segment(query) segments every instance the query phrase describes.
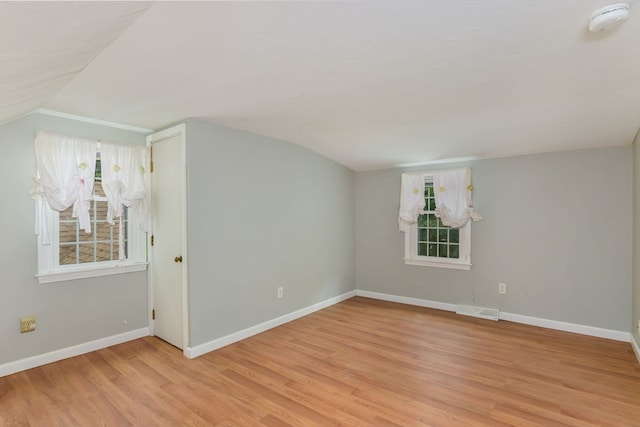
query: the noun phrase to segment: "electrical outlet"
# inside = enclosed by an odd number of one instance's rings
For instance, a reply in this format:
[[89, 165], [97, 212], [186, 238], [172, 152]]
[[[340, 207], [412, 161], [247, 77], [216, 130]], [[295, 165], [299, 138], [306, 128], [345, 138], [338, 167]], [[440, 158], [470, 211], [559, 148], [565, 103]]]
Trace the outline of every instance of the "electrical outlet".
[[34, 315], [30, 315], [32, 316], [27, 316], [20, 318], [20, 332], [22, 333], [34, 331], [36, 328], [36, 316]]
[[283, 287], [278, 287], [277, 290], [277, 296], [278, 298], [282, 298], [283, 296]]
[[506, 294], [507, 292], [507, 287], [506, 283], [499, 283], [498, 286], [498, 293], [501, 294]]

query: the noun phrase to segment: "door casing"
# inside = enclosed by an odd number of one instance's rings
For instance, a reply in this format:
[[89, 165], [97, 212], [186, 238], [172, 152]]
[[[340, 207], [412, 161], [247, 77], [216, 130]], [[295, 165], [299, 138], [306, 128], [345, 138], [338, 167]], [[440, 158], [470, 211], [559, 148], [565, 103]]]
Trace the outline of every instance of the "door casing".
[[[176, 166], [180, 168], [181, 184], [180, 182], [181, 196], [182, 221], [180, 225], [182, 238], [181, 250], [181, 254], [183, 258], [182, 269], [182, 326], [183, 340], [182, 351], [185, 356], [189, 356], [189, 315], [188, 292], [188, 270], [187, 235], [187, 173], [186, 150], [186, 125], [183, 123], [147, 136], [147, 149], [149, 150], [154, 142], [158, 142], [178, 135], [181, 146], [181, 158]], [[150, 334], [154, 336], [154, 320], [152, 316], [154, 297], [152, 270], [148, 269], [148, 318]], [[149, 262], [153, 264], [152, 251], [149, 251]], [[153, 229], [148, 235], [149, 240], [153, 234]], [[151, 171], [150, 163], [147, 170]], [[150, 154], [148, 162], [152, 161]], [[149, 241], [148, 246], [152, 243]]]

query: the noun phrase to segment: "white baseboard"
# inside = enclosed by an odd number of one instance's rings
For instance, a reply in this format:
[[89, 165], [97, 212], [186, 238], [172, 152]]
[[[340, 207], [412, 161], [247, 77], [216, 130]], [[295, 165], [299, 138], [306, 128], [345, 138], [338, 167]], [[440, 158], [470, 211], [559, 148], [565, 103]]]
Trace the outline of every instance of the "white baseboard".
[[[631, 338], [631, 334], [627, 332], [612, 330], [589, 326], [558, 321], [521, 315], [503, 312], [499, 312], [499, 319], [525, 324], [586, 335], [626, 342], [630, 342]], [[388, 294], [357, 290], [357, 295], [370, 298], [406, 304], [455, 312], [458, 305], [425, 300], [416, 298], [397, 296]]]
[[636, 341], [634, 336], [631, 333], [630, 341], [635, 354], [638, 361], [640, 364], [640, 344]]
[[340, 295], [281, 316], [276, 318], [231, 334], [208, 342], [197, 346], [185, 348], [184, 355], [189, 358], [194, 358], [223, 347], [242, 340], [267, 330], [281, 325], [302, 317], [335, 304], [356, 296], [356, 291], [351, 291]]
[[65, 348], [15, 361], [0, 365], [0, 377], [6, 376], [15, 373], [68, 358], [80, 355], [122, 343], [144, 337], [149, 335], [149, 328], [147, 327], [107, 337]]
[[388, 294], [367, 291], [357, 290], [356, 293], [359, 296], [375, 299], [417, 306], [455, 312], [457, 308], [457, 304], [452, 304], [426, 300], [416, 298], [399, 296]]
[[504, 312], [500, 312], [500, 319], [524, 324], [575, 333], [626, 342], [630, 342], [630, 333], [626, 332], [600, 328], [591, 326], [570, 323], [546, 319], [527, 316]]

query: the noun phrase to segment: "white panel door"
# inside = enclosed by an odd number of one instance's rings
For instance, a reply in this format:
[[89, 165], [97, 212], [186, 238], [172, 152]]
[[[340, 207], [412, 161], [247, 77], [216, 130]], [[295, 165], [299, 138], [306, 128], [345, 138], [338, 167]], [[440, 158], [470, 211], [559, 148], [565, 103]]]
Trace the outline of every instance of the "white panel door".
[[154, 313], [153, 330], [155, 335], [181, 349], [184, 347], [183, 332], [183, 240], [182, 180], [183, 168], [182, 134], [156, 141], [151, 144], [153, 167], [151, 174], [152, 244], [150, 248], [151, 277]]

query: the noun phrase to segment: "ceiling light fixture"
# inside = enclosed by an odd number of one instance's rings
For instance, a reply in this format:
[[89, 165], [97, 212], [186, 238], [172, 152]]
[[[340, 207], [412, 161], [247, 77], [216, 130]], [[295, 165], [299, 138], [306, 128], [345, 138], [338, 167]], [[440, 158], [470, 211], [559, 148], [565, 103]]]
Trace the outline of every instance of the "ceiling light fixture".
[[612, 27], [627, 20], [629, 16], [629, 3], [617, 3], [606, 6], [595, 11], [590, 18], [588, 27], [591, 32], [598, 32], [607, 30]]

